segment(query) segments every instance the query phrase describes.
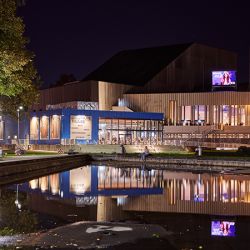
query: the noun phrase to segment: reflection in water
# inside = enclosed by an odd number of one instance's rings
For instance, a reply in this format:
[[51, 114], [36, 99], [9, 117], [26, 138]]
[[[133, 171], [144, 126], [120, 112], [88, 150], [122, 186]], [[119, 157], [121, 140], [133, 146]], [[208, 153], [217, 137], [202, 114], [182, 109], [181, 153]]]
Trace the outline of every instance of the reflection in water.
[[[49, 215], [71, 222], [82, 220], [88, 220], [109, 221], [138, 219], [151, 223], [161, 224], [174, 233], [175, 241], [180, 245], [178, 249], [195, 249], [193, 242], [204, 237], [203, 242], [214, 244], [214, 238], [211, 238], [211, 217], [219, 221], [225, 217], [229, 221], [236, 221], [236, 238], [248, 239], [250, 227], [245, 221], [250, 219], [250, 205], [250, 175], [240, 175], [213, 173], [197, 173], [156, 169], [150, 169], [144, 166], [140, 168], [122, 168], [107, 166], [86, 166], [76, 169], [41, 177], [19, 185], [19, 190], [22, 197], [21, 201], [24, 206], [38, 213]], [[14, 227], [18, 218], [18, 212], [15, 206], [15, 191], [13, 191], [10, 202], [11, 208], [7, 212], [12, 211], [10, 215], [5, 215], [5, 221], [11, 220]], [[26, 220], [32, 225], [36, 225], [36, 218], [26, 214]], [[16, 191], [16, 185], [7, 189]], [[212, 245], [203, 249], [215, 249]], [[1, 197], [0, 207], [4, 205]]]
[[83, 194], [87, 192], [90, 192], [91, 186], [91, 168], [89, 167], [81, 167], [83, 168], [73, 169], [75, 170], [70, 170], [70, 181], [70, 192], [76, 194]]
[[49, 199], [58, 200], [65, 202], [70, 200], [75, 206], [98, 205], [98, 197], [110, 197], [110, 199], [106, 198], [104, 203], [112, 202], [112, 207], [114, 202], [120, 209], [128, 211], [150, 211], [188, 213], [213, 214], [224, 215], [222, 214], [235, 215], [249, 215], [248, 210], [250, 207], [250, 176], [212, 173], [199, 173], [171, 171], [159, 169], [149, 169], [144, 167], [138, 168], [120, 168], [108, 166], [87, 166], [38, 178], [30, 181], [21, 185], [21, 190], [30, 193], [41, 193]]

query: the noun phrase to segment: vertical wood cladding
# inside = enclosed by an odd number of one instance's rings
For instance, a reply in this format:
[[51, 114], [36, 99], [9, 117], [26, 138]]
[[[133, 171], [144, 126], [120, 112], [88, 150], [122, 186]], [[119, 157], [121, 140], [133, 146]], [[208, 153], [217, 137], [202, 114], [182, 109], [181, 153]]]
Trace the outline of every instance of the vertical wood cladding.
[[85, 82], [75, 82], [67, 84], [62, 86], [49, 88], [48, 89], [40, 90], [40, 97], [39, 104], [32, 107], [34, 109], [40, 109], [44, 110], [46, 109], [46, 105], [51, 104], [55, 104], [68, 102], [75, 101], [89, 101], [98, 102], [98, 82], [94, 81], [87, 81]]
[[[179, 111], [181, 106], [206, 105], [210, 106], [215, 105], [246, 105], [246, 125], [250, 125], [250, 92], [245, 92], [226, 91], [222, 92], [210, 92], [188, 93], [171, 93], [149, 94], [124, 94], [124, 100], [129, 108], [135, 111], [150, 112], [163, 112], [168, 119], [171, 115], [169, 111], [169, 106], [172, 101], [176, 101], [177, 109]], [[212, 112], [210, 112], [210, 117], [212, 120]], [[177, 117], [181, 117], [179, 113]]]
[[99, 109], [102, 110], [109, 110], [113, 107], [111, 106], [117, 105], [118, 99], [123, 97], [123, 93], [125, 93], [133, 86], [129, 85], [120, 84], [103, 82], [98, 82], [99, 96]]
[[[186, 92], [198, 92], [211, 91], [212, 71], [220, 69], [236, 69], [237, 63], [237, 56], [235, 53], [199, 44], [193, 44], [171, 63], [156, 75], [147, 83], [143, 86], [128, 85], [104, 82], [99, 82], [99, 106], [103, 109], [110, 109], [112, 106], [117, 104], [117, 99], [122, 97], [122, 94], [149, 93], [173, 93], [173, 99], [177, 96], [177, 92], [181, 93]], [[135, 101], [134, 108], [136, 109], [148, 110], [167, 113], [167, 104], [164, 96], [155, 99], [150, 98], [146, 95], [142, 97], [144, 101], [142, 106]], [[184, 95], [183, 99], [194, 98], [192, 94], [189, 97]], [[136, 94], [133, 98], [137, 99]]]
[[145, 85], [141, 87], [133, 87], [129, 93], [145, 93], [182, 92], [186, 92], [211, 91], [211, 75], [213, 70], [233, 69], [237, 69], [237, 57], [236, 53], [231, 52], [220, 49], [207, 46], [199, 44], [193, 44], [171, 63], [168, 65]]

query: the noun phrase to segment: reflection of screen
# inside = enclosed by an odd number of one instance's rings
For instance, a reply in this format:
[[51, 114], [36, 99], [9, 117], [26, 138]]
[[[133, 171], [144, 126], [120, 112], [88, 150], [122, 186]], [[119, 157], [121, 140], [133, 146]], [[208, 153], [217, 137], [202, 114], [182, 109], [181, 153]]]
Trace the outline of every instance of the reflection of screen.
[[215, 87], [236, 87], [236, 71], [213, 71], [212, 74], [212, 86]]
[[211, 222], [211, 235], [214, 236], [232, 237], [235, 236], [235, 222], [231, 221], [222, 221], [216, 220]]

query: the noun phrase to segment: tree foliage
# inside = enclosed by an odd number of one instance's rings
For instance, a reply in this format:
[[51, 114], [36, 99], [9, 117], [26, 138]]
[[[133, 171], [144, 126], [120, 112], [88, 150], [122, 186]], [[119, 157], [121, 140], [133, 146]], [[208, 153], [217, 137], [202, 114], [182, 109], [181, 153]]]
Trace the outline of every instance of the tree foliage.
[[21, 17], [16, 16], [16, 1], [12, 0], [0, 0], [0, 97], [1, 95], [0, 101], [1, 109], [6, 112], [13, 111], [16, 113], [16, 109], [19, 105], [28, 106], [36, 101], [38, 96], [37, 85], [33, 83], [37, 76], [37, 73], [34, 67], [33, 62], [34, 55], [26, 49], [27, 40], [24, 35], [25, 26]]

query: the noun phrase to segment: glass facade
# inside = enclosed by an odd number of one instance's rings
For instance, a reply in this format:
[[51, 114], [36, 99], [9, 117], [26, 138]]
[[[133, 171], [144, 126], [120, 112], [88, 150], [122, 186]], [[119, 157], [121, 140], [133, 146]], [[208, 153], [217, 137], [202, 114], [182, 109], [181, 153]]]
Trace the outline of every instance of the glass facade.
[[99, 144], [156, 144], [162, 140], [162, 132], [163, 128], [162, 121], [148, 120], [142, 120], [120, 119], [113, 119], [99, 118]]
[[222, 124], [220, 125], [240, 126], [246, 124], [246, 105], [210, 105], [212, 106], [204, 105], [195, 105], [191, 106], [181, 106], [181, 112], [180, 116], [181, 118], [180, 125], [197, 125], [199, 120], [201, 125], [217, 125]]

